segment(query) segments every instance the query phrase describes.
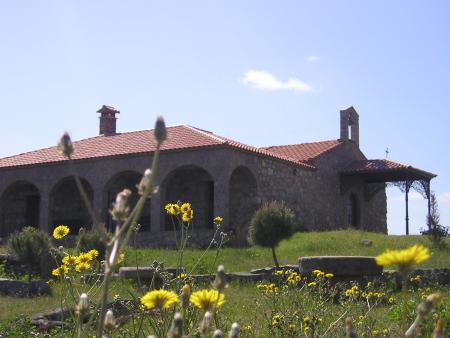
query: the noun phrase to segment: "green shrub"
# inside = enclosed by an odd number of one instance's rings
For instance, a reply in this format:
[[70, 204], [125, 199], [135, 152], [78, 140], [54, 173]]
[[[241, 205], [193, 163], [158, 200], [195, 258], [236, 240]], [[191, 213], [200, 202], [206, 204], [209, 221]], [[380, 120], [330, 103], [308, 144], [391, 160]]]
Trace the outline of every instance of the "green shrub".
[[26, 227], [19, 232], [12, 233], [8, 243], [8, 251], [18, 259], [18, 261], [26, 266], [29, 278], [30, 280], [32, 273], [39, 273], [43, 277], [48, 276], [52, 265], [53, 260], [51, 257], [50, 250], [52, 246], [50, 238], [48, 234], [33, 227]]
[[102, 260], [105, 258], [106, 247], [101, 238], [101, 236], [98, 230], [92, 229], [93, 230], [80, 231], [78, 238], [78, 247], [81, 252], [87, 252], [92, 249], [96, 249], [99, 253], [99, 259]]
[[275, 248], [281, 240], [290, 238], [293, 233], [293, 229], [294, 215], [292, 211], [281, 202], [274, 201], [263, 205], [260, 209], [256, 211], [250, 223], [248, 239], [251, 244], [271, 248], [275, 265], [278, 269], [279, 265], [275, 252]]

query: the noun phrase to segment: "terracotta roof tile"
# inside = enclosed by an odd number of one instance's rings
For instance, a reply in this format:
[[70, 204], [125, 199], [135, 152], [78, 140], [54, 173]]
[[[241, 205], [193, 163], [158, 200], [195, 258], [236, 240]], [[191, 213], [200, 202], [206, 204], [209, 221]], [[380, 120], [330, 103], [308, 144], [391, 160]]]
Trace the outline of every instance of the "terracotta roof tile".
[[432, 178], [437, 176], [432, 173], [413, 167], [409, 165], [400, 163], [392, 160], [382, 159], [375, 159], [373, 160], [368, 160], [354, 161], [341, 172], [344, 174], [359, 174], [382, 173], [389, 173], [398, 172], [402, 171], [421, 175], [422, 176]]
[[[72, 159], [77, 160], [108, 157], [142, 153], [149, 153], [155, 151], [156, 145], [153, 136], [153, 130], [122, 133], [110, 136], [99, 136], [78, 141], [73, 142], [75, 150]], [[288, 162], [311, 169], [315, 168], [311, 166], [288, 156], [271, 152], [264, 149], [259, 149], [230, 139], [224, 138], [203, 130], [189, 126], [181, 126], [167, 127], [167, 139], [161, 147], [161, 151], [168, 151], [219, 146], [226, 146], [246, 151]], [[65, 161], [65, 158], [59, 154], [55, 146], [0, 159], [0, 168], [23, 166], [54, 163]]]
[[302, 162], [309, 162], [340, 145], [342, 142], [338, 140], [330, 140], [326, 141], [323, 141], [290, 145], [274, 146], [262, 148], [270, 152], [284, 156], [290, 157]]
[[367, 160], [355, 161], [345, 168], [343, 172], [350, 173], [368, 172], [373, 171], [384, 171], [382, 170], [388, 171], [395, 170], [406, 169], [410, 166], [395, 161], [384, 159], [378, 159], [374, 160]]

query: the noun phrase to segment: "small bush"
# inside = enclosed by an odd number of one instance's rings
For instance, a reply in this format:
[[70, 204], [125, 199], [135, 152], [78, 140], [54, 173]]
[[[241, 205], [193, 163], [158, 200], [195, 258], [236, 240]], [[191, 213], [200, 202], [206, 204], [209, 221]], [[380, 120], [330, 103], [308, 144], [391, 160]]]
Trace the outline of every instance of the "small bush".
[[101, 236], [98, 230], [92, 229], [93, 230], [81, 231], [78, 236], [78, 241], [79, 251], [86, 252], [92, 249], [96, 249], [99, 253], [100, 260], [103, 260], [105, 257], [106, 247], [101, 238]]
[[274, 201], [274, 202], [264, 204], [260, 209], [256, 211], [250, 223], [248, 239], [251, 244], [271, 248], [275, 265], [279, 268], [279, 264], [275, 252], [275, 248], [281, 240], [290, 238], [293, 233], [294, 213], [281, 202]]
[[8, 244], [8, 251], [17, 258], [20, 263], [26, 265], [29, 277], [30, 278], [33, 273], [39, 273], [43, 277], [49, 276], [49, 267], [52, 261], [50, 253], [51, 245], [51, 241], [49, 235], [33, 227], [25, 227], [22, 231], [13, 233], [10, 238]]

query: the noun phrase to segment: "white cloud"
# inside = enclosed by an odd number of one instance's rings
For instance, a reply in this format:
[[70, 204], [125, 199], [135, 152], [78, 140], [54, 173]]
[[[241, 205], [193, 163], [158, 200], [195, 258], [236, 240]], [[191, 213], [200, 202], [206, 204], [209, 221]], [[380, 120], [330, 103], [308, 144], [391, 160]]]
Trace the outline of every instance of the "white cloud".
[[319, 61], [320, 58], [319, 57], [314, 55], [311, 55], [307, 57], [306, 60], [308, 62], [313, 63]]
[[450, 192], [446, 192], [439, 194], [437, 197], [438, 203], [444, 204], [446, 203], [450, 203]]
[[242, 80], [242, 83], [249, 86], [253, 88], [264, 90], [272, 91], [287, 90], [292, 90], [301, 93], [313, 92], [313, 88], [308, 84], [300, 80], [293, 78], [289, 78], [287, 81], [283, 82], [270, 73], [265, 71], [253, 70], [248, 70], [245, 74]]

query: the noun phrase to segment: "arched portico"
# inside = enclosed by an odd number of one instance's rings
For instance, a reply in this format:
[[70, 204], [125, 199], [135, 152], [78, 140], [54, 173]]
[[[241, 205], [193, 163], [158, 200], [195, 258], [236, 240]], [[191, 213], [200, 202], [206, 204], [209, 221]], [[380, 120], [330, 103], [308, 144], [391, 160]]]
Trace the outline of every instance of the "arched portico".
[[[81, 227], [88, 229], [92, 227], [92, 222], [91, 218], [76, 184], [74, 176], [70, 176], [59, 181], [53, 188], [50, 194], [49, 221], [51, 231], [56, 225], [63, 224], [69, 226], [71, 230], [71, 234], [77, 234]], [[94, 193], [93, 189], [89, 182], [85, 178], [80, 178], [81, 183], [86, 193], [88, 199], [91, 204], [93, 203]]]
[[233, 170], [230, 178], [229, 201], [229, 215], [230, 219], [229, 226], [234, 233], [234, 240], [237, 245], [244, 245], [246, 242], [248, 227], [251, 219], [258, 206], [258, 191], [256, 179], [250, 169], [243, 166], [239, 166]]
[[[123, 171], [118, 173], [111, 178], [106, 185], [104, 191], [106, 204], [103, 209], [103, 213], [102, 218], [106, 220], [107, 228], [112, 231], [115, 224], [109, 212], [112, 207], [112, 205], [115, 200], [118, 193], [125, 189], [129, 189], [132, 193], [129, 200], [130, 211], [134, 208], [140, 196], [137, 190], [137, 186], [142, 178], [142, 174], [136, 171]], [[139, 231], [150, 231], [151, 226], [150, 207], [150, 200], [147, 200], [138, 222], [141, 226]]]
[[[162, 198], [162, 205], [161, 212], [165, 213], [164, 209], [164, 205], [168, 203], [173, 203], [178, 201], [191, 203], [194, 212], [193, 229], [213, 229], [214, 205], [214, 181], [211, 175], [204, 169], [198, 166], [190, 165], [177, 168], [167, 175], [161, 186]], [[173, 225], [170, 217], [163, 217], [163, 230], [173, 230]]]
[[6, 237], [15, 231], [20, 230], [25, 226], [39, 227], [39, 210], [41, 197], [38, 188], [32, 183], [25, 181], [18, 181], [11, 184], [3, 193], [0, 199], [0, 237]]

